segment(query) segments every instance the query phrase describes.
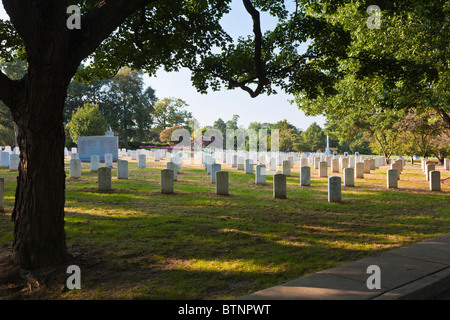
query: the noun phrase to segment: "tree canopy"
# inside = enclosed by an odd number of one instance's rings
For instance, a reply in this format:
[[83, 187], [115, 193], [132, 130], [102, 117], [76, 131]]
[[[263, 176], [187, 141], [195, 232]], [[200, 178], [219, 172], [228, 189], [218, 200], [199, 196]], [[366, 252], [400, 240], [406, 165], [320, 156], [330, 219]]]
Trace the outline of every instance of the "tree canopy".
[[70, 135], [72, 140], [77, 144], [78, 137], [87, 136], [101, 136], [105, 134], [107, 129], [106, 121], [98, 106], [94, 104], [86, 104], [82, 107], [77, 109], [77, 111], [73, 114], [69, 127]]
[[185, 108], [189, 105], [181, 99], [170, 97], [172, 98], [167, 98], [159, 99], [154, 105], [153, 111], [150, 113], [153, 117], [154, 127], [157, 131], [161, 131], [170, 127], [179, 126], [188, 126], [189, 121], [192, 117], [192, 113], [187, 111]]
[[[298, 91], [296, 100], [298, 105], [309, 114], [322, 114], [333, 117], [348, 110], [357, 111], [364, 105], [370, 104], [379, 111], [418, 109], [421, 113], [431, 109], [438, 113], [450, 129], [450, 73], [448, 64], [450, 31], [449, 20], [450, 7], [448, 1], [440, 0], [427, 1], [423, 0], [405, 1], [377, 1], [381, 10], [380, 27], [376, 29], [368, 28], [364, 22], [369, 18], [366, 12], [368, 1], [360, 0], [345, 3], [329, 13], [324, 14], [324, 18], [331, 23], [337, 23], [352, 35], [352, 41], [348, 51], [348, 57], [338, 59], [338, 70], [343, 76], [333, 85], [333, 89], [312, 98]], [[325, 103], [324, 108], [319, 107]]]

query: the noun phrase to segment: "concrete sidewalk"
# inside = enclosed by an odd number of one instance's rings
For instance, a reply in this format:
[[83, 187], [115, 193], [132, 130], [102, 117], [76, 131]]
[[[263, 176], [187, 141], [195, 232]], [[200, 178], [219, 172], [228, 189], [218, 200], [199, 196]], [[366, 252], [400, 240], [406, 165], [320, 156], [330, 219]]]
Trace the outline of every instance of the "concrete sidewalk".
[[[447, 234], [405, 247], [396, 249], [370, 257], [310, 275], [273, 287], [240, 297], [236, 300], [400, 300], [404, 299], [413, 300], [431, 299], [442, 293], [450, 290], [450, 234]], [[368, 289], [367, 282], [372, 273], [367, 273], [367, 268], [373, 264], [380, 268], [380, 276], [381, 289]]]

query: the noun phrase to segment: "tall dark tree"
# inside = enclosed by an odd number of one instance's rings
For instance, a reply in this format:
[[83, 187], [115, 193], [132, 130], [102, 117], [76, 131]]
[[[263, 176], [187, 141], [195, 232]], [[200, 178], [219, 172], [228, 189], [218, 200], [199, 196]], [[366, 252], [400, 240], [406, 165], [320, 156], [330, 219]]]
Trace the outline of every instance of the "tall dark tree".
[[219, 130], [222, 134], [223, 138], [224, 137], [226, 136], [226, 132], [227, 126], [225, 122], [220, 118], [214, 122], [213, 125], [213, 129], [215, 129]]
[[[23, 57], [28, 63], [27, 74], [19, 80], [13, 80], [0, 71], [0, 99], [8, 106], [19, 129], [18, 142], [21, 152], [20, 167], [12, 219], [14, 223], [13, 260], [23, 268], [31, 269], [52, 265], [65, 261], [67, 251], [64, 227], [65, 180], [64, 161], [64, 109], [68, 87], [73, 77], [86, 80], [99, 79], [112, 76], [124, 66], [153, 73], [162, 65], [168, 71], [175, 71], [184, 66], [193, 71], [193, 83], [201, 93], [210, 87], [217, 90], [223, 84], [230, 89], [241, 88], [254, 97], [262, 93], [274, 93], [274, 84], [291, 93], [301, 90], [313, 94], [330, 88], [335, 78], [331, 69], [335, 68], [334, 56], [343, 56], [351, 37], [340, 26], [328, 23], [317, 14], [307, 15], [306, 10], [311, 1], [242, 0], [242, 9], [248, 13], [253, 25], [253, 35], [234, 42], [220, 25], [221, 16], [229, 12], [231, 0], [194, 0], [190, 1], [124, 0], [99, 1], [95, 0], [1, 0], [11, 21], [0, 21], [0, 55], [8, 61]], [[261, 29], [260, 10], [266, 11], [279, 19], [278, 25], [274, 30], [263, 33]], [[79, 5], [81, 12], [80, 28], [68, 28], [68, 5]], [[314, 39], [306, 53], [299, 52], [298, 47], [309, 38]], [[285, 3], [294, 5], [290, 13], [286, 8]], [[85, 63], [87, 67], [77, 73], [81, 63]]]

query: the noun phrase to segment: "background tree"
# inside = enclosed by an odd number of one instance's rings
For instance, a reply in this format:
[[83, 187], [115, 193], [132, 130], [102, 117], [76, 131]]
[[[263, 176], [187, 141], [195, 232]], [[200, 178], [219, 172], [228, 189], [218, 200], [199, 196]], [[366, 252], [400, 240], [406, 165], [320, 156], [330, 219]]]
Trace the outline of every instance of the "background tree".
[[285, 120], [277, 122], [274, 126], [274, 128], [279, 130], [279, 150], [285, 152], [298, 151], [301, 143], [300, 144], [301, 131], [293, 125], [291, 124]]
[[172, 135], [175, 130], [179, 129], [183, 129], [183, 127], [181, 126], [175, 126], [168, 128], [161, 131], [160, 136], [160, 141], [164, 143], [167, 143], [171, 145], [174, 145], [178, 143], [178, 141], [172, 141]]
[[449, 131], [441, 131], [440, 134], [432, 139], [431, 146], [432, 154], [436, 156], [441, 164], [444, 164], [444, 159], [449, 157], [450, 153], [450, 135]]
[[[69, 86], [64, 112], [65, 123], [69, 122], [73, 114], [78, 108], [86, 103], [96, 104], [98, 105], [108, 124], [119, 138], [119, 147], [130, 147], [130, 142], [140, 142], [148, 139], [152, 120], [151, 112], [153, 111], [153, 106], [156, 101], [155, 91], [150, 87], [144, 88], [143, 71], [134, 71], [129, 68], [122, 68], [114, 77], [87, 83], [72, 80]], [[80, 68], [81, 73], [84, 68]]]
[[150, 87], [144, 89], [143, 75], [142, 71], [135, 71], [128, 68], [122, 68], [107, 84], [104, 88], [104, 103], [99, 104], [100, 109], [104, 115], [107, 122], [114, 132], [119, 136], [122, 141], [122, 145], [126, 147], [130, 141], [142, 141], [146, 139], [146, 132], [151, 129], [152, 121], [151, 113], [153, 110], [153, 105], [156, 100], [154, 90]]
[[326, 147], [326, 136], [324, 132], [320, 126], [314, 121], [302, 134], [302, 150], [309, 152], [315, 152], [320, 149], [323, 153]]
[[238, 123], [239, 115], [233, 115], [231, 120], [228, 120], [226, 123], [226, 129], [229, 129], [236, 130], [240, 127], [238, 127]]
[[[384, 1], [379, 4], [382, 12], [380, 29], [369, 29], [366, 24], [368, 17], [366, 10], [371, 3], [363, 0], [347, 2], [331, 7], [326, 3], [315, 3], [313, 11], [324, 13], [322, 17], [331, 23], [335, 23], [351, 33], [354, 40], [348, 50], [348, 56], [338, 60], [337, 74], [341, 80], [334, 83], [332, 90], [322, 91], [315, 97], [306, 97], [314, 99], [318, 96], [324, 99], [337, 93], [343, 95], [348, 88], [372, 88], [372, 96], [376, 98], [372, 105], [377, 107], [378, 112], [394, 110], [435, 110], [450, 129], [450, 94], [448, 89], [450, 85], [450, 75], [448, 65], [448, 51], [450, 35], [448, 24], [448, 3], [444, 1]], [[334, 115], [347, 108], [357, 112], [362, 104], [346, 103], [353, 98], [360, 101], [369, 99], [366, 91], [347, 93], [346, 101], [335, 100], [335, 109], [328, 107], [325, 113]], [[303, 110], [304, 95], [299, 90], [297, 103]], [[354, 81], [361, 81], [367, 86], [360, 86]], [[339, 107], [344, 104], [346, 108]]]
[[107, 128], [107, 124], [105, 118], [101, 112], [98, 105], [90, 104], [86, 104], [80, 108], [73, 114], [72, 119], [69, 125], [68, 125], [71, 138], [73, 142], [78, 143], [78, 137], [87, 136], [102, 136], [106, 134]]
[[224, 137], [226, 136], [226, 132], [227, 126], [225, 122], [220, 118], [214, 122], [212, 128], [219, 130], [222, 134], [222, 137]]
[[189, 106], [186, 102], [181, 99], [171, 98], [164, 98], [157, 101], [154, 106], [153, 110], [151, 114], [153, 117], [154, 127], [157, 131], [161, 131], [167, 128], [175, 126], [188, 126], [189, 121], [192, 117], [192, 113], [184, 109]]
[[421, 113], [416, 110], [412, 110], [403, 118], [402, 125], [403, 131], [401, 134], [401, 150], [410, 155], [418, 155], [422, 157], [426, 157], [432, 153], [433, 140], [442, 134], [447, 135], [448, 130], [445, 129], [445, 125], [444, 123], [435, 112], [429, 113]]

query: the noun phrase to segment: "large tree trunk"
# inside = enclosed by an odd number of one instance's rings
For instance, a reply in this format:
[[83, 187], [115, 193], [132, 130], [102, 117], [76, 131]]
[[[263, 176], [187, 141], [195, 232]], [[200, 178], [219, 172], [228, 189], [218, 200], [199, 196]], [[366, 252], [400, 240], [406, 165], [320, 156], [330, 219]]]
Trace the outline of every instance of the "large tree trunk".
[[67, 258], [64, 224], [65, 182], [64, 157], [64, 144], [63, 111], [65, 98], [70, 77], [61, 76], [68, 71], [55, 68], [44, 77], [36, 78], [32, 76], [43, 72], [30, 72], [26, 81], [25, 94], [18, 107], [19, 112], [14, 113], [15, 120], [19, 128], [18, 142], [20, 149], [20, 165], [14, 210], [12, 216], [14, 224], [13, 258], [15, 263], [26, 269], [35, 269], [59, 264]]
[[68, 30], [67, 25], [67, 1], [51, 0], [2, 0], [3, 5], [24, 45], [29, 66], [27, 75], [21, 80], [13, 81], [0, 71], [0, 98], [10, 109], [19, 128], [18, 142], [21, 152], [20, 166], [14, 210], [12, 216], [14, 223], [13, 257], [16, 263], [25, 269], [33, 269], [60, 264], [66, 257], [66, 248], [64, 224], [64, 209], [65, 195], [63, 108], [68, 86], [80, 63], [87, 57], [130, 15], [155, 0], [134, 0], [100, 1], [82, 16], [82, 29]]

